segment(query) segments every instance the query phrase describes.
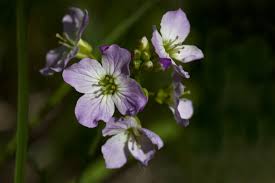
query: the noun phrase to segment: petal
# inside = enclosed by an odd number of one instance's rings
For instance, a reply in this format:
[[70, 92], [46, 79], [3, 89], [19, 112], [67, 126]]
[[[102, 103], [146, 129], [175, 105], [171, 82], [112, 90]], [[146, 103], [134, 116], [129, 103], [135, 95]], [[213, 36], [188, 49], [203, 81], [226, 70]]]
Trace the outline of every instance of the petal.
[[111, 120], [107, 122], [105, 128], [102, 130], [103, 136], [109, 136], [117, 134], [127, 130], [127, 129], [132, 128], [141, 128], [140, 124], [137, 121], [134, 117], [127, 116], [118, 119], [114, 118], [111, 118]]
[[74, 58], [78, 51], [78, 47], [74, 47], [71, 49], [66, 48], [68, 47], [62, 46], [55, 49], [49, 51], [46, 56], [46, 66], [42, 69], [40, 71], [41, 74], [46, 75], [51, 75], [55, 72], [61, 72], [67, 65], [69, 61], [73, 58]]
[[192, 101], [187, 99], [180, 99], [178, 104], [177, 109], [179, 113], [181, 118], [184, 119], [190, 119], [192, 117], [193, 113], [193, 108]]
[[78, 92], [83, 93], [93, 93], [98, 90], [99, 90], [99, 86], [97, 86], [98, 83], [101, 78], [104, 77], [105, 73], [104, 69], [102, 67], [99, 63], [98, 61], [92, 59], [86, 58], [79, 61], [81, 62], [76, 63], [65, 69], [63, 73], [63, 77], [64, 81], [74, 87]]
[[160, 58], [159, 61], [163, 69], [166, 70], [172, 65], [172, 62], [170, 58]]
[[172, 77], [173, 79], [173, 93], [175, 100], [178, 100], [181, 95], [183, 94], [185, 86], [181, 83], [181, 75], [176, 72], [174, 72]]
[[190, 120], [186, 119], [181, 118], [178, 110], [175, 110], [175, 108], [170, 106], [169, 108], [170, 108], [174, 115], [174, 117], [177, 123], [184, 127], [187, 127], [189, 125], [189, 121]]
[[176, 41], [173, 43], [178, 44], [176, 43], [181, 43], [185, 40], [188, 35], [190, 31], [190, 24], [187, 18], [185, 13], [180, 9], [179, 9], [175, 11], [169, 11], [163, 15], [161, 22], [161, 27], [160, 31], [164, 41]]
[[177, 60], [182, 62], [185, 63], [196, 60], [203, 58], [204, 56], [201, 50], [195, 46], [187, 45], [183, 45], [183, 49], [179, 50], [179, 52], [176, 52], [172, 57]]
[[129, 70], [129, 64], [131, 60], [131, 55], [129, 51], [123, 48], [121, 48], [117, 45], [112, 45], [108, 47], [104, 47], [104, 49], [102, 49], [102, 64], [103, 68], [107, 71], [108, 74], [115, 76], [117, 76], [121, 74], [129, 75], [130, 71]]
[[139, 128], [137, 129], [141, 128], [140, 122], [138, 122], [137, 118], [131, 116], [127, 116], [125, 117], [124, 117], [120, 119], [120, 123], [124, 123], [127, 127], [127, 129], [132, 128]]
[[143, 128], [140, 129], [140, 130], [144, 136], [145, 135], [148, 139], [150, 139], [152, 143], [156, 145], [158, 149], [161, 149], [163, 146], [163, 142], [159, 136], [153, 132], [147, 129]]
[[41, 74], [46, 75], [51, 75], [55, 72], [61, 72], [63, 70], [64, 66], [64, 57], [67, 52], [67, 48], [63, 46], [62, 46], [55, 49], [49, 51], [46, 56], [46, 66], [42, 69], [40, 71]]
[[151, 40], [154, 47], [156, 53], [158, 54], [159, 58], [170, 58], [168, 53], [166, 52], [164, 47], [163, 44], [163, 40], [161, 36], [157, 30], [155, 28], [153, 32], [152, 38]]
[[143, 165], [147, 166], [149, 161], [152, 159], [156, 151], [156, 150], [154, 147], [154, 146], [150, 140], [150, 139], [143, 135], [137, 136], [130, 135], [129, 137], [128, 144], [128, 149], [135, 159], [139, 160]]
[[79, 98], [77, 102], [75, 110], [76, 118], [78, 119], [79, 123], [87, 127], [92, 128], [96, 127], [98, 123], [99, 120], [108, 121], [109, 121], [114, 113], [115, 107], [114, 109], [114, 104], [111, 98], [111, 96], [107, 95], [106, 96], [100, 95], [102, 96], [97, 96], [94, 94], [86, 94]]
[[101, 53], [101, 54], [105, 54], [104, 53], [109, 47], [109, 45], [101, 45], [100, 47], [99, 45], [99, 49]]
[[104, 160], [105, 158], [105, 163], [107, 168], [119, 168], [123, 166], [127, 161], [127, 152], [125, 152], [125, 149], [128, 138], [128, 135], [125, 133], [120, 133], [116, 135], [107, 140], [107, 142], [102, 146], [101, 150], [103, 154]]
[[102, 133], [104, 137], [106, 136], [110, 136], [118, 134], [125, 131], [128, 128], [126, 124], [121, 121], [120, 119], [118, 120], [114, 118], [111, 118], [111, 120], [107, 122], [106, 121], [106, 125], [105, 127], [102, 131]]
[[65, 15], [62, 20], [63, 24], [63, 29], [66, 34], [68, 34], [69, 38], [75, 41], [78, 41], [80, 38], [89, 21], [88, 13], [87, 10], [83, 11], [81, 9], [73, 7], [72, 6], [69, 10], [68, 14]]
[[117, 78], [118, 86], [118, 92], [114, 95], [113, 96], [113, 100], [120, 113], [124, 115], [130, 115], [132, 116], [143, 110], [148, 100], [148, 99], [143, 93], [141, 88], [137, 82], [129, 77], [120, 76]]
[[89, 17], [88, 12], [87, 10], [84, 10], [84, 14], [83, 19], [82, 18], [81, 24], [78, 31], [77, 36], [77, 38], [75, 39], [80, 40], [82, 35], [84, 31], [88, 25], [89, 21]]
[[173, 67], [176, 72], [181, 76], [185, 78], [190, 78], [190, 77], [189, 73], [184, 70], [181, 65], [178, 65], [174, 64]]

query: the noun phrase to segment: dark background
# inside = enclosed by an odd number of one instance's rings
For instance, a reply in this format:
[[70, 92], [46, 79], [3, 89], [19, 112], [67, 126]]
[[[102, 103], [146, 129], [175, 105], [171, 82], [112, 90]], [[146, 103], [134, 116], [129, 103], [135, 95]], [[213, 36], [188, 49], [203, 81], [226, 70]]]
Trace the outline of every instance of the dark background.
[[[183, 66], [191, 73], [191, 79], [185, 82], [191, 91], [195, 110], [190, 126], [184, 129], [177, 125], [166, 105], [159, 105], [152, 99], [141, 115], [142, 124], [158, 133], [164, 140], [165, 146], [150, 163], [146, 168], [135, 161], [129, 163], [122, 169], [115, 171], [106, 170], [99, 146], [94, 154], [91, 151], [96, 134], [96, 129], [88, 129], [78, 124], [74, 116], [74, 106], [80, 94], [74, 91], [68, 93], [60, 102], [47, 108], [44, 116], [30, 131], [27, 173], [27, 183], [45, 182], [54, 183], [78, 181], [82, 183], [99, 182], [152, 182], [165, 183], [169, 182], [204, 183], [222, 182], [229, 183], [271, 183], [275, 181], [275, 114], [274, 110], [275, 100], [275, 5], [274, 1], [261, 0], [187, 0], [183, 1], [169, 0], [162, 0], [156, 3], [114, 42], [133, 51], [139, 39], [144, 35], [151, 39], [152, 25], [159, 25], [162, 16], [166, 11], [181, 8], [186, 12], [191, 25], [191, 32], [185, 43], [196, 45], [203, 50], [205, 57], [202, 61], [196, 61]], [[30, 91], [30, 118], [40, 114], [38, 113], [63, 81], [61, 75], [57, 74], [52, 77], [43, 77], [37, 71], [44, 66], [46, 52], [58, 45], [54, 33], [62, 31], [61, 20], [69, 5], [87, 9], [90, 15], [90, 23], [83, 37], [95, 48], [121, 23], [148, 1], [136, 0], [77, 0], [58, 0], [36, 1], [27, 1], [28, 25], [28, 40]], [[15, 8], [15, 1], [1, 0], [0, 5], [0, 147], [1, 153], [5, 152], [6, 146], [15, 132], [17, 87]], [[14, 154], [9, 151], [0, 165], [0, 182], [7, 183], [12, 182], [14, 163]], [[162, 75], [155, 75], [144, 80], [144, 85], [154, 88], [164, 86], [166, 81]], [[102, 138], [100, 145], [105, 142]]]

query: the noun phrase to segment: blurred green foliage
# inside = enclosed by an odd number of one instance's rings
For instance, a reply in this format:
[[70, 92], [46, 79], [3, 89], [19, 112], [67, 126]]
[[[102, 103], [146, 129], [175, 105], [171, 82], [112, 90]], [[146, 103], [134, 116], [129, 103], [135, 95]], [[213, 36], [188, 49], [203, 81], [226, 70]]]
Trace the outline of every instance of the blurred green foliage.
[[[57, 99], [51, 96], [63, 81], [59, 74], [49, 77], [43, 77], [37, 71], [44, 66], [46, 51], [57, 46], [55, 33], [62, 31], [61, 19], [69, 5], [88, 9], [90, 16], [90, 23], [84, 37], [95, 49], [101, 44], [113, 40], [114, 34], [123, 34], [114, 42], [133, 51], [136, 47], [140, 38], [145, 35], [150, 41], [153, 25], [159, 25], [163, 13], [182, 7], [191, 22], [191, 32], [186, 43], [196, 45], [203, 50], [206, 59], [184, 65], [191, 75], [191, 79], [184, 81], [191, 93], [191, 97], [194, 103], [195, 111], [189, 127], [184, 129], [177, 125], [167, 106], [157, 104], [153, 98], [140, 115], [143, 125], [152, 129], [164, 139], [165, 146], [152, 161], [148, 168], [142, 168], [135, 160], [121, 170], [111, 171], [104, 168], [103, 159], [99, 146], [94, 154], [89, 154], [91, 145], [97, 133], [96, 129], [88, 129], [78, 124], [74, 115], [74, 106], [80, 94], [74, 91], [65, 96], [61, 102], [48, 108], [46, 114], [32, 130], [29, 145], [28, 171], [27, 182], [59, 182], [176, 182], [220, 182], [249, 183], [274, 182], [275, 178], [275, 114], [274, 110], [275, 100], [275, 13], [275, 2], [266, 0], [259, 1], [237, 0], [184, 0], [160, 0], [144, 13], [140, 14], [136, 10], [150, 2], [143, 0], [98, 0], [63, 0], [27, 1], [30, 69], [30, 116], [37, 116], [39, 109], [50, 99], [54, 105]], [[0, 0], [0, 79], [1, 83], [0, 98], [0, 111], [5, 111], [9, 103], [9, 113], [0, 113], [0, 149], [2, 150], [15, 132], [15, 120], [7, 115], [15, 116], [16, 102], [16, 85], [15, 24], [15, 1]], [[167, 86], [171, 79], [164, 73], [154, 74], [145, 72], [142, 82], [149, 92]], [[4, 161], [4, 165], [0, 169], [0, 182], [11, 182], [13, 173], [14, 155]], [[132, 26], [117, 29], [117, 25], [135, 13]], [[102, 138], [99, 143], [105, 143]]]

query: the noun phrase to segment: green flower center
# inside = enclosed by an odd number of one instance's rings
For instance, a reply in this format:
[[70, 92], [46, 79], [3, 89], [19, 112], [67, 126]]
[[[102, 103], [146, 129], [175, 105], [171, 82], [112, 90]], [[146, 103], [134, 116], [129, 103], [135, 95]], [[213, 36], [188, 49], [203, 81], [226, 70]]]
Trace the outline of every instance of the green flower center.
[[100, 80], [98, 84], [101, 86], [101, 90], [104, 96], [105, 95], [112, 95], [116, 93], [118, 89], [118, 87], [116, 83], [115, 82], [115, 78], [110, 75], [105, 75], [105, 77]]
[[172, 40], [165, 40], [163, 41], [163, 45], [165, 49], [165, 50], [169, 55], [169, 56], [173, 58], [173, 57], [175, 54], [179, 54], [181, 49], [182, 49], [185, 47], [181, 44], [183, 43], [179, 43], [175, 42], [179, 39], [178, 38], [177, 36], [176, 39]]

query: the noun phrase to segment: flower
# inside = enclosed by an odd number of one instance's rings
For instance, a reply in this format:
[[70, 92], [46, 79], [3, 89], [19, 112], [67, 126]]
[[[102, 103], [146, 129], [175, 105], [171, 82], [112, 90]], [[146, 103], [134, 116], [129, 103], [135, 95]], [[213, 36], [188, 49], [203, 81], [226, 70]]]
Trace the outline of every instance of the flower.
[[142, 164], [147, 166], [149, 161], [152, 159], [157, 150], [161, 149], [163, 146], [163, 142], [160, 137], [148, 129], [142, 128], [140, 124], [136, 118], [132, 117], [124, 117], [126, 118], [121, 118], [117, 120], [113, 119], [109, 122], [108, 122], [102, 132], [104, 136], [113, 136], [102, 146], [101, 150], [105, 159], [105, 163], [107, 168], [119, 168], [123, 166], [127, 161], [127, 157], [131, 154], [135, 159], [139, 160]]
[[182, 98], [182, 96], [184, 93], [184, 86], [181, 82], [181, 76], [176, 72], [174, 72], [173, 75], [173, 91], [172, 98], [173, 96], [173, 101], [172, 105], [169, 106], [170, 110], [173, 112], [176, 122], [185, 127], [189, 125], [189, 120], [192, 116], [193, 114], [193, 108], [192, 101], [188, 99], [184, 98]]
[[160, 34], [156, 28], [154, 28], [152, 38], [151, 40], [156, 52], [160, 59], [160, 63], [164, 69], [166, 69], [173, 65], [173, 68], [180, 74], [186, 78], [189, 77], [188, 73], [183, 70], [182, 67], [177, 65], [175, 61], [178, 61], [184, 63], [203, 58], [203, 54], [201, 50], [195, 46], [191, 45], [184, 45], [183, 43], [190, 31], [190, 25], [188, 20], [184, 12], [180, 9], [174, 11], [169, 11], [162, 16]]
[[146, 104], [148, 99], [147, 98], [142, 91], [142, 89], [137, 82], [129, 77], [130, 76], [129, 65], [131, 58], [130, 52], [123, 48], [121, 48], [117, 45], [112, 45], [110, 46], [105, 46], [101, 48], [102, 54], [102, 66], [98, 61], [88, 58], [83, 59], [79, 62], [72, 65], [63, 71], [63, 77], [64, 81], [71, 85], [79, 92], [84, 94], [77, 102], [75, 110], [75, 113], [78, 120], [84, 126], [92, 128], [97, 126], [99, 119], [108, 122], [114, 114], [115, 106], [122, 115], [134, 115], [142, 110]]
[[69, 8], [69, 13], [64, 16], [62, 20], [63, 24], [63, 32], [64, 30], [63, 36], [57, 34], [56, 36], [60, 39], [59, 44], [60, 42], [61, 46], [55, 49], [49, 51], [46, 56], [46, 64], [44, 68], [40, 70], [40, 73], [44, 75], [51, 75], [55, 72], [61, 72], [65, 68], [69, 61], [73, 58], [78, 54], [79, 50], [84, 50], [85, 53], [91, 51], [91, 47], [85, 42], [80, 39], [89, 21], [88, 13], [87, 10], [83, 11], [81, 9], [72, 7], [73, 8]]

